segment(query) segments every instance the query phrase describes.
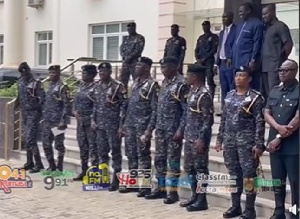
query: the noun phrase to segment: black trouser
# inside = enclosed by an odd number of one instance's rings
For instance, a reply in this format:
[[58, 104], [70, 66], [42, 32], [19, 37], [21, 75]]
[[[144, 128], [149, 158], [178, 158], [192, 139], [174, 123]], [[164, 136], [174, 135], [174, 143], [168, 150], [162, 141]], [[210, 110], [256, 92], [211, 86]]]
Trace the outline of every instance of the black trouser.
[[291, 206], [296, 204], [299, 208], [299, 155], [287, 155], [271, 154], [270, 157], [271, 168], [272, 178], [275, 179], [280, 179], [284, 184], [280, 187], [274, 187], [275, 195], [275, 205], [276, 203], [275, 212], [276, 215], [283, 215], [285, 210], [284, 206], [286, 193], [286, 188], [285, 184], [287, 176], [288, 176], [290, 184], [291, 190]]
[[269, 95], [270, 90], [271, 91], [273, 87], [280, 84], [280, 80], [279, 77], [278, 72], [274, 71], [270, 72], [271, 71], [267, 72], [262, 72], [262, 74], [260, 86], [260, 91], [266, 101]]

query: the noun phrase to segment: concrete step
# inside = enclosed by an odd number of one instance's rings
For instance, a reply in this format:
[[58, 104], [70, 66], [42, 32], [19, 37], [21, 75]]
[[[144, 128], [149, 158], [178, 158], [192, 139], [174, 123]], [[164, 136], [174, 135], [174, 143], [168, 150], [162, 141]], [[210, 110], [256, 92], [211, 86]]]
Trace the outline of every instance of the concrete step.
[[[274, 201], [264, 198], [257, 197], [256, 202], [256, 211], [258, 217], [264, 217], [269, 218], [272, 214], [274, 210]], [[208, 193], [207, 197], [208, 199], [209, 205], [214, 206], [226, 208], [230, 207], [231, 199], [229, 194], [220, 194]], [[71, 171], [80, 172], [81, 168], [80, 165], [80, 161], [76, 159], [65, 158], [64, 163], [64, 169]], [[179, 194], [181, 199], [186, 199], [190, 197], [190, 187], [182, 185], [179, 189]], [[26, 162], [26, 151], [13, 151], [11, 154], [11, 159], [17, 159]], [[42, 160], [44, 164], [47, 164], [47, 161], [44, 155], [43, 151], [41, 151]], [[243, 193], [242, 198], [242, 205], [244, 209], [245, 203], [245, 196]], [[124, 169], [123, 167], [124, 172], [126, 167], [126, 159], [123, 159]], [[290, 206], [290, 204], [286, 203], [286, 211], [287, 213]], [[157, 185], [157, 181], [153, 177], [153, 181], [155, 188]]]
[[[210, 156], [209, 159], [209, 171], [212, 173], [228, 174], [228, 171], [224, 163], [224, 161], [222, 157]], [[72, 160], [76, 160], [80, 161], [80, 153], [79, 148], [74, 147], [66, 145], [65, 144], [66, 150], [65, 158], [69, 158]], [[270, 166], [268, 165], [262, 165], [265, 177], [265, 179], [272, 179], [271, 175]], [[262, 197], [268, 199], [273, 200], [274, 198], [273, 192], [270, 191], [266, 191], [261, 193], [257, 196]], [[126, 148], [122, 147], [122, 156], [123, 160], [122, 165], [123, 168], [127, 169], [128, 165], [128, 160], [126, 156], [125, 155], [125, 149]], [[155, 171], [154, 164], [154, 152], [153, 147], [151, 151], [152, 163], [152, 167], [153, 171]], [[182, 154], [181, 161], [181, 170], [183, 176], [184, 174], [183, 165], [184, 161], [184, 157]], [[291, 193], [287, 192], [287, 197], [286, 202], [289, 203], [291, 202], [290, 194]], [[42, 146], [39, 142], [40, 151], [43, 151]], [[55, 153], [57, 153], [56, 150]]]

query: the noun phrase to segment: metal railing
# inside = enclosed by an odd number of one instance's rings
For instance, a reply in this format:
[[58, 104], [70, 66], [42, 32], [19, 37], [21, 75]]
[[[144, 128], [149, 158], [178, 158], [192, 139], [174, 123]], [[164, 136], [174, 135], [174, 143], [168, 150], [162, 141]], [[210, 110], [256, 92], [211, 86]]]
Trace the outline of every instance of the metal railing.
[[[14, 106], [15, 106], [16, 98], [6, 104], [5, 109], [5, 144], [4, 146], [5, 160], [9, 160], [9, 150], [11, 145], [15, 145], [16, 141], [18, 146], [18, 150], [22, 150], [22, 114], [20, 110], [16, 110]], [[80, 62], [85, 62], [89, 64], [98, 64], [102, 62], [107, 62], [111, 63], [113, 70], [113, 78], [119, 79], [120, 74], [122, 66], [122, 61], [114, 60], [102, 60], [94, 58], [86, 57], [81, 57], [76, 59], [70, 59], [66, 60], [71, 62], [68, 65], [61, 69], [62, 75], [65, 79], [65, 82], [72, 79], [75, 81], [69, 85], [74, 85], [81, 77], [81, 70], [74, 70], [76, 69], [80, 69], [80, 66], [75, 66]], [[151, 74], [154, 79], [161, 83], [163, 79], [163, 76], [161, 72], [160, 65], [158, 62], [154, 62], [152, 66]], [[215, 81], [217, 85], [216, 94], [218, 101], [220, 101], [220, 89], [218, 85], [219, 79], [217, 76]], [[183, 67], [183, 72], [186, 72], [188, 64], [189, 63], [185, 63]], [[48, 77], [42, 81], [42, 85], [50, 78]], [[13, 138], [10, 138], [10, 133], [13, 133]], [[70, 67], [71, 69], [68, 71], [64, 71]], [[13, 130], [11, 130], [11, 124], [13, 124]], [[9, 114], [13, 111], [13, 115]], [[99, 79], [97, 75], [96, 80]]]

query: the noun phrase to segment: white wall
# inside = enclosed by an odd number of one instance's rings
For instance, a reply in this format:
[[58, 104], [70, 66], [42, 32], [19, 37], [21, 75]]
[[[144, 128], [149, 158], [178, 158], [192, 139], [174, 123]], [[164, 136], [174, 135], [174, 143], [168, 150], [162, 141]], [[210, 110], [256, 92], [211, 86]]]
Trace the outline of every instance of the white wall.
[[[143, 55], [155, 59], [157, 51], [158, 27], [158, 4], [157, 0], [148, 0], [144, 1], [138, 0], [65, 0], [45, 0], [45, 4], [43, 8], [38, 9], [27, 7], [25, 1], [19, 6], [24, 8], [24, 17], [22, 20], [24, 26], [24, 30], [22, 35], [23, 41], [23, 53], [22, 58], [32, 65], [36, 65], [35, 60], [35, 33], [41, 31], [55, 31], [55, 28], [59, 28], [59, 36], [56, 40], [54, 36], [53, 47], [59, 45], [58, 51], [59, 55], [59, 61], [62, 66], [66, 66], [68, 58], [74, 58], [90, 56], [91, 52], [89, 48], [89, 25], [93, 24], [114, 22], [123, 21], [135, 21], [137, 24], [137, 31], [146, 37], [146, 43]], [[3, 21], [2, 12], [3, 4], [0, 3], [0, 33], [2, 32], [3, 26]], [[54, 16], [57, 16], [57, 11], [54, 10], [60, 6], [59, 22], [57, 26]], [[57, 2], [60, 2], [57, 7]], [[58, 53], [53, 53], [54, 56]]]
[[0, 2], [0, 34], [3, 34], [4, 32], [4, 3], [2, 2]]

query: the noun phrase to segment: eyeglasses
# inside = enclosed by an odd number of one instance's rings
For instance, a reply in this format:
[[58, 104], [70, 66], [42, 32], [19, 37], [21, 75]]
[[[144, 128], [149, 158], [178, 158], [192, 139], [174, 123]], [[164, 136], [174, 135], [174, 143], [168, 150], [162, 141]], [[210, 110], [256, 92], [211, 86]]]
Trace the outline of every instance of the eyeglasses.
[[295, 70], [295, 69], [290, 68], [284, 69], [279, 68], [277, 71], [280, 72], [287, 73], [287, 72]]

